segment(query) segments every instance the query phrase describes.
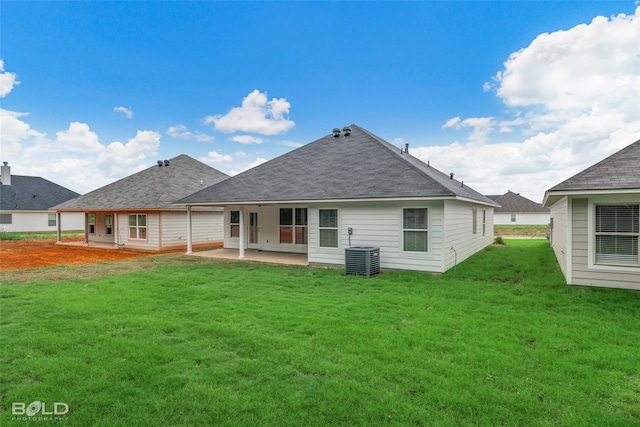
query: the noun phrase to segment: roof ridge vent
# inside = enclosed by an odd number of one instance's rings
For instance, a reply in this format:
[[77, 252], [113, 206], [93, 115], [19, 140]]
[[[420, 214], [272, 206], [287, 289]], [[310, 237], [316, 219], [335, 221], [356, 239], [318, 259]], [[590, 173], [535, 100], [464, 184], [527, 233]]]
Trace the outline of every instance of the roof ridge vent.
[[158, 160], [157, 163], [158, 167], [162, 167], [163, 166], [163, 162], [162, 160]]
[[170, 164], [170, 160], [165, 159], [164, 161], [164, 165], [167, 166], [171, 165]]
[[333, 136], [334, 138], [338, 138], [340, 135], [341, 130], [338, 128], [333, 128]]
[[350, 135], [352, 131], [351, 127], [347, 126], [345, 128], [344, 126], [342, 130], [344, 133], [344, 135], [345, 137]]

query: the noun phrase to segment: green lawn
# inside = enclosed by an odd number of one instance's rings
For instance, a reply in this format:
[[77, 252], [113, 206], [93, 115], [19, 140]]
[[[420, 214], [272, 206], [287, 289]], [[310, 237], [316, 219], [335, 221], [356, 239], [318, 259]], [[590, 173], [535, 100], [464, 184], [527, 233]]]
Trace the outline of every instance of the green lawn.
[[12, 419], [12, 403], [42, 401], [49, 412], [54, 402], [65, 402], [70, 409], [57, 424], [73, 426], [373, 426], [386, 425], [409, 426], [640, 426], [640, 292], [566, 286], [546, 240], [507, 241], [507, 246], [488, 248], [444, 275], [389, 270], [372, 279], [344, 275], [344, 269], [292, 267], [230, 262], [175, 255], [123, 262], [123, 272], [139, 261], [140, 271], [104, 274], [109, 265], [97, 266], [93, 276], [80, 268], [72, 280], [5, 283], [0, 288], [1, 316], [0, 425], [25, 425]]

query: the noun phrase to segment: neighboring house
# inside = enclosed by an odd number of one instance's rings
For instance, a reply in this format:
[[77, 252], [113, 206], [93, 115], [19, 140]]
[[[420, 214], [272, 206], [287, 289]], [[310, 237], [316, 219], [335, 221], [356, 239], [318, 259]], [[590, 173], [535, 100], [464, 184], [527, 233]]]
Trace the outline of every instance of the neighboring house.
[[96, 243], [109, 244], [119, 247], [156, 251], [173, 250], [187, 247], [187, 228], [193, 224], [194, 231], [192, 235], [194, 244], [205, 246], [221, 243], [223, 236], [223, 208], [210, 207], [195, 209], [191, 217], [193, 222], [187, 222], [187, 208], [174, 206], [172, 202], [225, 179], [227, 175], [186, 155], [181, 155], [170, 160], [160, 161], [154, 166], [56, 206], [52, 209], [65, 215], [71, 212], [83, 212], [85, 221], [85, 240], [87, 244]]
[[543, 205], [551, 208], [551, 243], [559, 264], [568, 284], [633, 289], [640, 290], [640, 262], [638, 249], [640, 236], [640, 140], [548, 190], [545, 195]]
[[244, 256], [245, 248], [306, 254], [310, 263], [344, 264], [345, 248], [352, 246], [380, 247], [380, 267], [389, 268], [443, 272], [493, 242], [493, 210], [497, 204], [451, 176], [440, 172], [412, 156], [407, 151], [396, 147], [363, 129], [354, 125], [331, 134], [182, 199], [177, 204], [192, 206], [225, 205], [224, 247], [238, 249], [240, 259]]
[[70, 215], [65, 218], [64, 222], [60, 223], [55, 213], [47, 211], [53, 206], [79, 196], [79, 194], [66, 188], [40, 177], [16, 175], [11, 176], [11, 168], [5, 161], [0, 173], [1, 186], [0, 191], [0, 230], [12, 232], [37, 232], [62, 230], [67, 231], [83, 230], [84, 219], [82, 214]]
[[503, 195], [487, 195], [501, 206], [494, 210], [494, 225], [548, 225], [550, 218], [550, 210], [540, 204], [526, 198], [517, 193], [509, 191]]

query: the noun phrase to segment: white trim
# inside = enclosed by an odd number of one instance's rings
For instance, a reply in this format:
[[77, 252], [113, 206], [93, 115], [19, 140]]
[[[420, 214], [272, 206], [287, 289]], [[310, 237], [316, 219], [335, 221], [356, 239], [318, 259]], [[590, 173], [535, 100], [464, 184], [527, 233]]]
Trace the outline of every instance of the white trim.
[[572, 275], [572, 247], [573, 225], [572, 208], [573, 200], [571, 196], [567, 196], [567, 226], [566, 239], [567, 237], [565, 258], [566, 266], [566, 280], [568, 284], [571, 284], [573, 280]]
[[[189, 202], [193, 206], [218, 206], [222, 205], [226, 206], [241, 205], [277, 205], [284, 204], [288, 205], [326, 203], [331, 204], [361, 202], [391, 202], [404, 201], [412, 202], [454, 200], [472, 203], [494, 207], [499, 207], [499, 204], [493, 204], [469, 198], [457, 196], [435, 196], [431, 197], [400, 197], [378, 198], [337, 199], [312, 199], [290, 200], [263, 200], [249, 201], [203, 202]], [[179, 205], [184, 206], [184, 204]]]
[[[148, 213], [141, 212], [135, 213], [131, 212], [126, 214], [127, 216], [127, 233], [128, 239], [126, 240], [132, 241], [149, 242], [149, 217]], [[137, 237], [132, 239], [130, 231], [132, 227], [129, 223], [129, 216], [133, 216], [132, 215], [136, 216], [136, 227], [137, 231], [136, 235], [139, 236], [139, 229], [142, 227], [138, 223], [138, 216], [143, 215], [145, 216], [145, 225], [144, 225], [146, 237], [144, 238]]]
[[640, 188], [632, 188], [628, 189], [619, 189], [597, 190], [576, 190], [554, 191], [546, 191], [542, 204], [545, 207], [547, 207], [547, 202], [552, 198], [554, 199], [552, 204], [554, 204], [564, 196], [583, 196], [606, 195], [633, 194], [637, 194], [640, 192]]
[[[341, 249], [340, 234], [340, 222], [341, 224], [340, 215], [340, 209], [337, 207], [318, 207], [318, 225], [317, 248], [323, 250], [337, 251]], [[320, 227], [320, 210], [336, 210], [336, 227]], [[332, 230], [335, 229], [337, 234], [336, 239], [337, 246], [321, 246], [321, 242], [320, 231], [323, 229], [328, 229]]]
[[[430, 254], [431, 244], [431, 215], [429, 207], [421, 206], [403, 206], [399, 209], [400, 219], [400, 238], [399, 240], [400, 244], [399, 248], [401, 253], [405, 256], [412, 257], [426, 255]], [[404, 231], [426, 231], [423, 229], [404, 229], [404, 209], [426, 209], [427, 213], [427, 251], [408, 251], [404, 250]]]

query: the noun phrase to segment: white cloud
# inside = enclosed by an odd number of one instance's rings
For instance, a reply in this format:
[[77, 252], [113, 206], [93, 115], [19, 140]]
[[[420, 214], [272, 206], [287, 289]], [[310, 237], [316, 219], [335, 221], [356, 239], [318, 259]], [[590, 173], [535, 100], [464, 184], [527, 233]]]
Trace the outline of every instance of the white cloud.
[[209, 151], [206, 157], [199, 158], [199, 161], [206, 163], [212, 164], [217, 163], [229, 163], [233, 161], [233, 156], [221, 154], [215, 151]]
[[91, 131], [89, 127], [86, 123], [72, 122], [67, 130], [56, 132], [56, 139], [54, 142], [56, 146], [55, 151], [79, 152], [84, 153], [96, 153], [104, 151], [104, 146], [100, 144], [98, 136], [95, 132]]
[[281, 141], [279, 141], [278, 144], [284, 146], [292, 148], [298, 148], [303, 146], [304, 144], [293, 141], [283, 140]]
[[261, 144], [263, 141], [263, 139], [259, 137], [255, 137], [250, 135], [236, 135], [228, 139], [230, 140], [242, 144]]
[[6, 72], [4, 68], [4, 63], [3, 59], [0, 59], [0, 98], [4, 98], [5, 96], [11, 92], [14, 86], [20, 83], [20, 82], [16, 80], [17, 77], [15, 73], [10, 72]]
[[283, 133], [294, 127], [295, 123], [288, 119], [290, 104], [285, 98], [274, 98], [268, 102], [267, 94], [261, 92], [256, 89], [245, 97], [242, 102], [242, 106], [233, 108], [225, 115], [206, 116], [204, 120], [207, 124], [213, 124], [216, 130], [227, 133], [231, 133], [239, 131], [264, 135], [275, 135]]
[[205, 142], [209, 142], [215, 139], [213, 136], [207, 135], [197, 131], [195, 133], [188, 130], [186, 126], [182, 124], [177, 124], [179, 125], [169, 127], [166, 132], [166, 134], [174, 138], [183, 139], [194, 139], [198, 141]]
[[[473, 188], [486, 194], [501, 194], [509, 189], [541, 202], [545, 190], [640, 138], [640, 42], [640, 7], [632, 15], [620, 15], [609, 18], [597, 17], [587, 24], [580, 24], [568, 30], [541, 34], [526, 47], [510, 55], [504, 66], [483, 88], [492, 90], [508, 109], [504, 117], [454, 117], [446, 121], [442, 127], [470, 131], [466, 141], [438, 147], [415, 147], [411, 152], [441, 170], [454, 173]], [[491, 136], [495, 131], [511, 133], [511, 142], [491, 143]]]
[[268, 161], [268, 160], [264, 158], [259, 157], [254, 161], [252, 162], [242, 169], [238, 171], [239, 170], [233, 170], [229, 171], [229, 175], [233, 176], [246, 171], [252, 168], [262, 164]]
[[113, 110], [115, 112], [121, 113], [125, 115], [127, 118], [131, 119], [133, 116], [133, 112], [131, 108], [128, 108], [121, 106], [117, 107], [114, 107]]

